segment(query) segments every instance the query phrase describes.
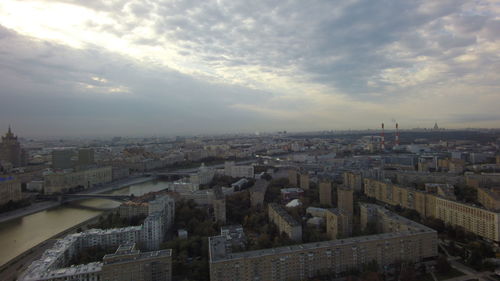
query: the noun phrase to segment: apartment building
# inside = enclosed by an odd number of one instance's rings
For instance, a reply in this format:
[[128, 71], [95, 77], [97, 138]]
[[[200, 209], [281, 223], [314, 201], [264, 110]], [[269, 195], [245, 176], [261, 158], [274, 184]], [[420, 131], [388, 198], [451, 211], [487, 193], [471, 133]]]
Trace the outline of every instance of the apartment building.
[[337, 207], [340, 209], [344, 210], [350, 216], [354, 215], [353, 214], [353, 190], [349, 188], [345, 187], [339, 187], [337, 190]]
[[[226, 252], [226, 239], [222, 236], [209, 237], [210, 281], [229, 281], [238, 280], [247, 281], [264, 280], [268, 281], [281, 280], [290, 281], [307, 280], [316, 276], [329, 274], [338, 275], [351, 269], [360, 269], [365, 265], [373, 261], [377, 262], [380, 271], [387, 269], [393, 264], [399, 261], [406, 261], [425, 264], [434, 260], [437, 255], [437, 232], [422, 225], [410, 221], [412, 225], [405, 228], [401, 227], [393, 232], [383, 233], [374, 235], [311, 243], [260, 250], [243, 252]], [[410, 223], [407, 219], [401, 218], [401, 224]], [[400, 217], [394, 214], [395, 218]]]
[[0, 205], [6, 204], [10, 201], [18, 201], [22, 199], [21, 184], [22, 183], [14, 178], [15, 177], [10, 176], [8, 177], [0, 177]]
[[330, 181], [321, 181], [319, 184], [319, 194], [320, 204], [325, 205], [332, 206], [333, 202], [332, 193], [332, 185]]
[[[89, 281], [108, 280], [142, 280], [146, 281], [159, 280], [171, 280], [171, 251], [157, 251], [165, 235], [168, 221], [167, 214], [174, 214], [168, 210], [171, 199], [167, 196], [161, 196], [150, 202], [149, 211], [150, 213], [142, 225], [110, 229], [92, 229], [82, 232], [68, 235], [56, 241], [53, 246], [42, 254], [41, 258], [32, 262], [18, 280], [25, 281], [45, 280], [50, 281], [77, 280]], [[84, 249], [98, 246], [105, 247], [121, 247], [121, 245], [130, 245], [125, 247], [131, 251], [125, 254], [125, 248], [119, 248], [115, 256], [101, 262], [79, 265], [73, 265], [69, 264], [79, 251]], [[135, 278], [110, 279], [108, 269], [115, 273], [118, 269], [122, 270], [127, 277], [127, 272]], [[141, 253], [135, 250], [135, 244], [140, 244], [142, 248], [153, 252]]]
[[301, 224], [294, 219], [291, 215], [286, 212], [286, 210], [279, 205], [275, 203], [270, 203], [272, 204], [268, 204], [268, 217], [270, 222], [273, 222], [277, 226], [280, 233], [283, 232], [287, 234], [289, 238], [295, 241], [302, 241], [302, 228]]
[[344, 186], [348, 187], [356, 191], [361, 191], [362, 189], [362, 182], [363, 184], [362, 178], [362, 174], [359, 172], [344, 172], [343, 175], [343, 182]]
[[486, 209], [497, 211], [500, 210], [500, 189], [496, 188], [489, 189], [487, 188], [477, 188], [477, 190], [478, 202], [482, 204]]
[[61, 192], [65, 192], [72, 188], [81, 187], [87, 189], [97, 184], [101, 184], [108, 183], [112, 181], [112, 166], [107, 166], [105, 167], [95, 168], [78, 171], [68, 172], [57, 172], [49, 174], [44, 176], [44, 194], [51, 194]]
[[243, 177], [248, 178], [254, 178], [254, 167], [251, 165], [236, 165], [234, 161], [226, 161], [224, 167], [224, 173], [225, 175], [237, 178]]
[[333, 240], [340, 238], [346, 238], [350, 236], [352, 232], [352, 228], [351, 221], [349, 214], [345, 211], [341, 209], [335, 209], [328, 209], [326, 212], [326, 225], [327, 235]]
[[464, 184], [465, 180], [464, 176], [448, 173], [435, 173], [427, 172], [407, 171], [385, 170], [384, 173], [385, 177], [390, 179], [397, 183], [403, 185], [410, 184], [441, 183], [446, 183], [455, 185], [460, 184]]
[[226, 204], [225, 195], [224, 195], [221, 187], [216, 187], [213, 189], [214, 195], [213, 204], [214, 214], [215, 221], [225, 224], [226, 220]]
[[304, 190], [309, 190], [310, 186], [310, 179], [309, 175], [306, 171], [299, 173], [299, 183], [300, 183], [299, 187]]
[[288, 170], [288, 177], [289, 183], [291, 187], [297, 187], [299, 186], [298, 179], [298, 174], [296, 170], [292, 169], [293, 170]]
[[104, 255], [102, 265], [101, 280], [112, 281], [134, 281], [138, 280], [151, 281], [170, 281], [172, 274], [172, 249], [158, 251], [146, 252], [142, 252], [135, 248], [135, 244], [126, 244], [119, 247], [114, 254]]
[[417, 190], [392, 184], [388, 181], [381, 181], [370, 179], [364, 179], [364, 191], [366, 195], [384, 203], [392, 205], [399, 205], [405, 208], [416, 210], [421, 215], [427, 217], [431, 217], [443, 220], [447, 224], [463, 227], [466, 230], [487, 239], [498, 242], [500, 241], [500, 218], [499, 213], [475, 206], [460, 202], [424, 191]]

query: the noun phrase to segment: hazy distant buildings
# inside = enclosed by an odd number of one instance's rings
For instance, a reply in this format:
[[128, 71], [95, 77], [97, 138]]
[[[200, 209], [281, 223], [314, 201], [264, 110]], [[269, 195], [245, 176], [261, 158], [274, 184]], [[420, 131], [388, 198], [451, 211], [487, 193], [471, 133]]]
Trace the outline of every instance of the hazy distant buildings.
[[55, 169], [61, 170], [66, 169], [70, 169], [74, 167], [74, 163], [73, 159], [75, 156], [75, 151], [71, 149], [60, 149], [56, 150], [52, 150], [52, 168]]
[[226, 161], [224, 167], [224, 173], [225, 175], [237, 178], [244, 177], [249, 178], [253, 178], [254, 176], [254, 167], [251, 165], [236, 165], [234, 161]]
[[90, 148], [83, 148], [78, 150], [78, 165], [81, 166], [87, 166], [95, 164], [94, 154], [94, 150]]

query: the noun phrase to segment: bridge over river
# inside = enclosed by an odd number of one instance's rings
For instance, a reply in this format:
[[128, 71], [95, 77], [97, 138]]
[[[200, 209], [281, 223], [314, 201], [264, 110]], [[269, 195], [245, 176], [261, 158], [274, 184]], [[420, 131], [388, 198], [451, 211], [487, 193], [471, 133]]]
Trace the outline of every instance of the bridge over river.
[[122, 202], [130, 200], [133, 196], [134, 195], [130, 195], [108, 194], [81, 194], [75, 193], [77, 194], [67, 194], [51, 195], [47, 195], [39, 196], [39, 198], [43, 199], [56, 200], [62, 203], [67, 202], [84, 199], [91, 199], [96, 198], [103, 199], [107, 199], [115, 201], [119, 201]]

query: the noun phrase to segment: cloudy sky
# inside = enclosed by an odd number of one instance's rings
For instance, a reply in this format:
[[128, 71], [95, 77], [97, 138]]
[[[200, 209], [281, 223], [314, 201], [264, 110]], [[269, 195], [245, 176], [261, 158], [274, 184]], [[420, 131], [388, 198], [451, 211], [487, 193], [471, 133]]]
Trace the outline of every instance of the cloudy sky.
[[0, 5], [0, 132], [11, 123], [18, 134], [28, 136], [169, 135], [286, 130], [290, 131], [376, 128], [382, 123], [396, 119], [402, 128], [432, 127], [436, 120], [441, 127], [500, 127], [500, 1], [428, 0], [271, 1], [221, 0], [212, 1], [124, 0], [1, 0]]

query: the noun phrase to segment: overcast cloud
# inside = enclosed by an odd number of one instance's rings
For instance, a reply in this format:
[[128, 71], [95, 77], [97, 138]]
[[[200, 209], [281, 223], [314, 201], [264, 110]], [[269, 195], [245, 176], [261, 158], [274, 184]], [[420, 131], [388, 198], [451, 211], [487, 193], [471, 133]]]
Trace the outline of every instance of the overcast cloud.
[[396, 119], [402, 128], [432, 127], [435, 120], [443, 127], [498, 127], [500, 123], [500, 3], [496, 1], [403, 1], [399, 0], [319, 1], [139, 1], [3, 0], [0, 5], [0, 131], [10, 123], [20, 135], [174, 135], [200, 133], [246, 132], [281, 130], [295, 131], [304, 130], [377, 128], [380, 122]]

